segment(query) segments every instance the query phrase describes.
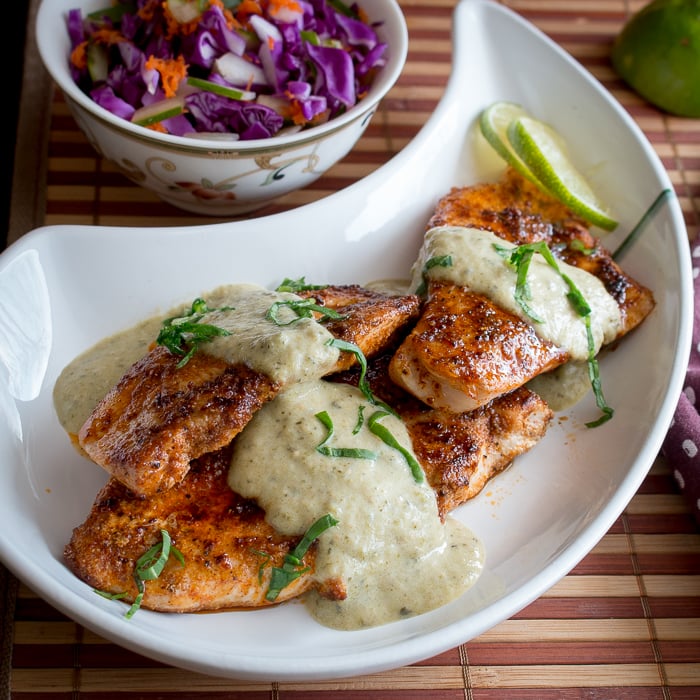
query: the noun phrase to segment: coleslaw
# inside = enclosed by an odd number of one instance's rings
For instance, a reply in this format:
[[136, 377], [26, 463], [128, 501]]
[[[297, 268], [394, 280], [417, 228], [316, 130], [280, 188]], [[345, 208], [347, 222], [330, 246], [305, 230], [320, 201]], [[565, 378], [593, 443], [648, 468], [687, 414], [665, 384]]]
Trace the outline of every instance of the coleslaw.
[[178, 136], [214, 135], [233, 140], [262, 139], [322, 123], [341, 114], [365, 96], [375, 74], [385, 63], [386, 44], [378, 39], [376, 30], [356, 3], [346, 4], [340, 0], [120, 0], [107, 8], [84, 15], [80, 9], [70, 9], [66, 21], [71, 44], [70, 69], [76, 84], [99, 105], [118, 116], [145, 127]]

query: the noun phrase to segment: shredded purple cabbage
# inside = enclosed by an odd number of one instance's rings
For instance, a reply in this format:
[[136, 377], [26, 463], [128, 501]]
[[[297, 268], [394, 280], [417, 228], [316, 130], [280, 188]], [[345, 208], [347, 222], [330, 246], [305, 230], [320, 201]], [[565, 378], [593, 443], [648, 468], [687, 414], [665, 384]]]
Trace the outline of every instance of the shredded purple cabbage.
[[[277, 3], [272, 0], [262, 0], [262, 14], [245, 15], [234, 7], [229, 11], [203, 0], [169, 0], [170, 10], [177, 20], [179, 10], [205, 7], [193, 22], [179, 24], [166, 16], [165, 3], [152, 0], [120, 0], [115, 5], [84, 17], [79, 8], [67, 12], [66, 24], [74, 59], [69, 65], [76, 84], [98, 104], [121, 118], [135, 121], [145, 108], [157, 113], [159, 101], [172, 97], [172, 82], [163, 79], [164, 66], [148, 62], [153, 58], [166, 62], [183, 56], [187, 75], [175, 79], [177, 99], [184, 111], [159, 122], [157, 128], [179, 136], [195, 133], [226, 133], [242, 140], [270, 138], [286, 127], [306, 128], [339, 115], [364, 97], [377, 70], [385, 64], [386, 44], [380, 41], [373, 26], [364, 21], [356, 5], [343, 5], [340, 0], [292, 0]], [[187, 84], [188, 77], [207, 81], [224, 90], [231, 87], [244, 92], [243, 100], [220, 94], [212, 87]], [[254, 79], [247, 66], [254, 66], [258, 76]]]

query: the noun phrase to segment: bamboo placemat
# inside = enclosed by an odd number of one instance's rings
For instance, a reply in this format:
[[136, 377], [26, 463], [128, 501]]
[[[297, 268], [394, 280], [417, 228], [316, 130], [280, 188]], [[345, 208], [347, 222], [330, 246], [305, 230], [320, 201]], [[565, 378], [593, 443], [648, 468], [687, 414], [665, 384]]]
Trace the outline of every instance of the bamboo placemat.
[[[12, 699], [33, 700], [38, 698], [180, 700], [200, 698], [309, 700], [330, 695], [347, 700], [409, 698], [437, 700], [552, 699], [688, 700], [700, 697], [700, 534], [666, 464], [659, 458], [624, 513], [588, 556], [539, 600], [478, 638], [434, 658], [390, 672], [339, 681], [308, 683], [254, 683], [217, 679], [170, 668], [107, 642], [63, 616], [21, 584], [15, 601], [11, 580], [2, 606], [6, 615], [14, 610], [14, 634], [11, 658], [7, 659]], [[9, 241], [40, 224], [177, 225], [214, 222], [173, 209], [129, 182], [114, 167], [98, 158], [75, 125], [59, 95], [48, 98], [48, 82], [37, 63], [30, 32], [20, 119]], [[645, 3], [641, 0], [507, 0], [503, 2], [542, 29], [590, 70], [629, 111], [647, 135], [667, 169], [679, 197], [692, 241], [697, 234], [700, 202], [700, 121], [665, 116], [629, 91], [613, 72], [608, 59], [610, 43], [629, 14]], [[258, 214], [271, 213], [317, 200], [367, 174], [396, 154], [418, 131], [441, 97], [451, 66], [451, 19], [457, 0], [400, 0], [410, 30], [410, 50], [404, 73], [382, 105], [356, 149], [324, 177], [304, 191], [289, 196]]]

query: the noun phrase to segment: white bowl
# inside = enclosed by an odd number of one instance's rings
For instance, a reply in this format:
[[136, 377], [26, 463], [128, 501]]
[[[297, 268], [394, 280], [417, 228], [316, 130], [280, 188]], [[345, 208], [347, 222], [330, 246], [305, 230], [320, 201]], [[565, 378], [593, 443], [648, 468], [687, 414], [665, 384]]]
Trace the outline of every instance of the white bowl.
[[405, 19], [396, 0], [373, 0], [362, 3], [370, 22], [382, 22], [377, 28], [378, 38], [388, 44], [386, 63], [378, 73], [367, 95], [344, 113], [321, 125], [292, 134], [257, 140], [227, 142], [213, 138], [181, 137], [155, 132], [116, 116], [98, 105], [76, 85], [70, 73], [68, 60], [70, 44], [66, 23], [67, 11], [78, 7], [85, 13], [107, 6], [106, 0], [42, 0], [36, 22], [36, 38], [42, 61], [54, 81], [61, 90], [76, 121], [95, 149], [134, 182], [153, 192], [163, 200], [189, 212], [217, 216], [234, 216], [253, 211], [288, 193], [311, 184], [352, 149], [365, 130], [379, 103], [398, 79], [406, 60], [408, 37]]

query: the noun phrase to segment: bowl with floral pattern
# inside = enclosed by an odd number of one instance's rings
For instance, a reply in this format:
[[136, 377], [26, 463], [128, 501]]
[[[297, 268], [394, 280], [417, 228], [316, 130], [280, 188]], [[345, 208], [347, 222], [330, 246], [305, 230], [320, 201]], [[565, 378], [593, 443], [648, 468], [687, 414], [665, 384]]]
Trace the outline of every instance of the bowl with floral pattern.
[[36, 36], [41, 59], [80, 128], [97, 152], [131, 180], [181, 210], [224, 218], [252, 212], [291, 192], [308, 186], [349, 153], [363, 134], [379, 104], [398, 79], [406, 59], [408, 39], [405, 19], [396, 0], [372, 0], [359, 5], [342, 0], [247, 0], [238, 4], [216, 0], [122, 0], [111, 4], [106, 0], [43, 0], [36, 17]]

